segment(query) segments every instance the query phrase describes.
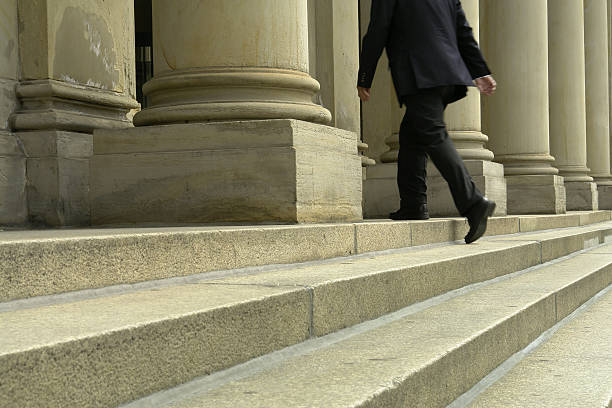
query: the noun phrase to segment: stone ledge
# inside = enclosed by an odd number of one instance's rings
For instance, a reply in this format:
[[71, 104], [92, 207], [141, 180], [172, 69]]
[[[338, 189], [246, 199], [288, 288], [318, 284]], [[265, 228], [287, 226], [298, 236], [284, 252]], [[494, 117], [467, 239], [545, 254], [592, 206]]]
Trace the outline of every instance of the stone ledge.
[[[372, 221], [342, 224], [247, 226], [99, 229], [28, 231], [0, 231], [0, 276], [0, 301], [55, 294], [72, 291], [241, 268], [312, 261], [405, 247], [461, 240], [469, 227], [464, 219], [438, 219], [426, 221]], [[610, 211], [554, 216], [495, 217], [490, 219], [487, 235], [513, 234], [557, 227], [570, 227], [610, 220]], [[608, 228], [606, 224], [588, 226], [595, 230]]]
[[91, 161], [91, 215], [93, 225], [125, 223], [135, 224], [148, 222], [169, 223], [238, 222], [311, 222], [356, 221], [362, 218], [361, 199], [362, 173], [356, 133], [294, 120], [263, 120], [255, 121], [187, 124], [137, 128], [124, 131], [95, 131], [94, 136], [94, 155]]

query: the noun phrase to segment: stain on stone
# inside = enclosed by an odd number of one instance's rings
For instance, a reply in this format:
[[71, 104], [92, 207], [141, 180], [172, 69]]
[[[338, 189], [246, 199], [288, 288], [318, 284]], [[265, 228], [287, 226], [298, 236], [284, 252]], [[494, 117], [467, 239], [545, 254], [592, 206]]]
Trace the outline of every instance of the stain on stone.
[[54, 76], [59, 79], [63, 75], [75, 79], [78, 83], [105, 89], [116, 90], [117, 85], [121, 83], [120, 72], [117, 66], [117, 60], [115, 46], [112, 35], [106, 23], [101, 17], [74, 7], [68, 7], [64, 12], [61, 23], [58, 29], [53, 57]]
[[12, 39], [10, 39], [5, 50], [5, 55], [6, 59], [10, 59], [15, 49], [15, 41]]

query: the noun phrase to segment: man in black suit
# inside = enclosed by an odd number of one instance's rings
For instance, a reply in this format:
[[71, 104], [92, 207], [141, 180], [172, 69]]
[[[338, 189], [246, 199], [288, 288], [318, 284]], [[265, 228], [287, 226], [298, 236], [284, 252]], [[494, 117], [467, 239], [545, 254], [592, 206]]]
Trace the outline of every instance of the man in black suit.
[[461, 159], [448, 135], [444, 121], [444, 111], [447, 105], [466, 96], [468, 86], [476, 85], [484, 95], [492, 95], [496, 88], [496, 84], [481, 53], [465, 15], [460, 0], [372, 0], [371, 17], [368, 31], [363, 40], [357, 86], [359, 96], [364, 103], [370, 99], [370, 90], [377, 64], [384, 47], [387, 52], [393, 81], [400, 104], [407, 107], [400, 129], [400, 146], [398, 162], [398, 184], [401, 202], [399, 210], [389, 215], [393, 219], [428, 219], [426, 200], [426, 163], [429, 156], [449, 185], [455, 204], [461, 215], [468, 218], [470, 229], [464, 240], [469, 244], [481, 237], [486, 230], [487, 219], [494, 212], [495, 203], [483, 197], [474, 184]]

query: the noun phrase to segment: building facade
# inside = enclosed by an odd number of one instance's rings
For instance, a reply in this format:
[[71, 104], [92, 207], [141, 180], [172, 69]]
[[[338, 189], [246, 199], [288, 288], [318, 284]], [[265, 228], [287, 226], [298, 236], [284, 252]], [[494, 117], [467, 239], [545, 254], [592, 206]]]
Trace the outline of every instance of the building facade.
[[[0, 216], [0, 225], [47, 225], [54, 226], [153, 223], [226, 222], [304, 222], [352, 221], [367, 217], [383, 217], [399, 204], [395, 180], [401, 110], [393, 92], [385, 57], [381, 58], [370, 103], [360, 104], [355, 91], [360, 39], [367, 28], [371, 0], [135, 0], [80, 1], [76, 0], [3, 0], [0, 4]], [[612, 81], [612, 0], [462, 0], [465, 9], [499, 85], [496, 96], [482, 98], [474, 91], [446, 111], [449, 131], [481, 191], [498, 202], [498, 214], [558, 214], [570, 210], [612, 209], [611, 141], [610, 132]], [[455, 214], [446, 184], [432, 167], [429, 171], [429, 211], [442, 216]]]

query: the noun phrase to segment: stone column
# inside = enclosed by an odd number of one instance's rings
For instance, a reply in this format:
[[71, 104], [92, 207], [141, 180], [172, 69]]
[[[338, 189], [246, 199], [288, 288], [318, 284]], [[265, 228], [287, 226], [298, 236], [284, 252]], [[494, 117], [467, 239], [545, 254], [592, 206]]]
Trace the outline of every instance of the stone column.
[[587, 159], [585, 92], [584, 35], [584, 12], [582, 0], [548, 0], [549, 66], [550, 140], [552, 154], [555, 158], [555, 164], [565, 182], [568, 210], [596, 210], [598, 206], [597, 186], [588, 174], [590, 170], [586, 167]]
[[[372, 100], [363, 105], [364, 119], [364, 138], [368, 137], [378, 147], [379, 154], [376, 166], [367, 168], [367, 175], [364, 187], [364, 215], [369, 218], [387, 218], [389, 213], [398, 209], [400, 200], [397, 182], [397, 165], [399, 150], [399, 131], [405, 108], [400, 108], [389, 70], [387, 69], [388, 63], [385, 58], [381, 58], [373, 84], [372, 93]], [[375, 94], [378, 99], [373, 99]], [[366, 135], [365, 130], [370, 130]]]
[[332, 116], [331, 123], [334, 127], [360, 133], [360, 104], [356, 90], [357, 74], [359, 66], [359, 16], [358, 1], [343, 1], [313, 0], [314, 6], [311, 11], [315, 13], [314, 26], [315, 36], [315, 64], [311, 60], [310, 69], [311, 75], [317, 79], [321, 86], [319, 94], [321, 104], [330, 111]]
[[489, 147], [495, 154], [495, 160], [503, 164], [507, 182], [508, 200], [508, 214], [548, 213], [562, 213], [566, 212], [565, 190], [562, 177], [558, 176], [558, 170], [553, 165], [554, 159], [549, 149], [548, 57], [547, 1], [543, 0], [482, 0], [481, 38], [483, 50], [498, 82], [498, 90], [495, 97], [483, 99], [483, 130], [489, 137]]
[[[504, 176], [503, 165], [492, 162], [494, 153], [484, 147], [489, 138], [481, 132], [481, 103], [480, 94], [476, 88], [470, 88], [467, 97], [449, 106], [446, 111], [445, 119], [451, 138], [480, 191], [489, 198], [495, 201], [497, 205], [495, 215], [506, 215], [506, 184]], [[430, 163], [428, 171], [428, 207], [431, 215], [458, 215], [447, 184], [435, 167]], [[467, 17], [473, 29], [475, 38], [479, 40], [480, 27], [479, 14], [479, 0], [463, 0], [462, 4]]]
[[587, 146], [587, 164], [591, 171], [590, 175], [594, 178], [600, 192], [601, 200], [600, 208], [608, 210], [608, 195], [612, 193], [612, 176], [610, 172], [610, 127], [609, 122], [610, 116], [608, 56], [608, 21], [607, 0], [584, 0], [585, 33], [586, 83]]
[[288, 118], [328, 124], [332, 118], [329, 111], [312, 102], [313, 95], [319, 91], [319, 83], [309, 76], [307, 0], [258, 0], [246, 2], [239, 0], [187, 0], [180, 3], [168, 0], [154, 0], [153, 7], [154, 79], [145, 84], [142, 92], [148, 96], [151, 106], [135, 115], [134, 122], [136, 126], [160, 124], [230, 120], [251, 120]]
[[27, 158], [28, 187], [27, 192], [30, 222], [51, 225], [76, 225], [89, 223], [89, 160], [92, 150], [92, 131], [97, 128], [124, 128], [133, 126], [125, 114], [139, 106], [135, 99], [134, 32], [133, 2], [122, 0], [107, 0], [103, 2], [84, 2], [80, 0], [41, 0], [37, 1], [19, 1], [19, 46], [21, 81], [16, 89], [21, 105], [12, 117], [12, 125], [23, 144]]
[[362, 173], [356, 133], [319, 124], [331, 121], [330, 111], [312, 102], [320, 84], [309, 75], [308, 0], [153, 0], [153, 18], [154, 78], [143, 87], [151, 105], [134, 116], [135, 129], [124, 131], [102, 131], [94, 133], [94, 156], [92, 170], [92, 219], [95, 224], [155, 222], [295, 222], [350, 221], [362, 219], [361, 198]]
[[9, 117], [17, 107], [17, 100], [14, 90], [19, 77], [17, 0], [0, 1], [0, 34], [3, 38], [0, 42], [0, 225], [17, 225], [24, 224], [27, 220], [25, 183], [26, 167], [23, 151], [16, 136], [11, 132]]

